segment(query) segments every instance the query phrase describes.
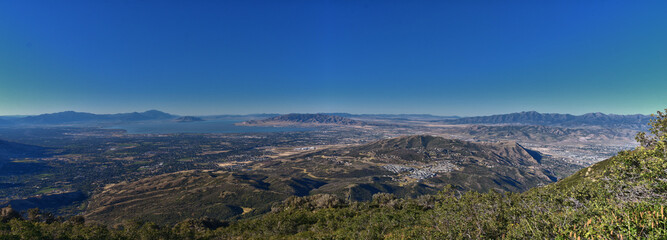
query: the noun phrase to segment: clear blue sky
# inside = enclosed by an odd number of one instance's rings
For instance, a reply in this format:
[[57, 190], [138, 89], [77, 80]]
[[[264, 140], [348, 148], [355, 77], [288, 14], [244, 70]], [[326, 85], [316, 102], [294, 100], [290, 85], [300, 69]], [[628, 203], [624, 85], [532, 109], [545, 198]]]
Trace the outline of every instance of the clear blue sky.
[[108, 113], [157, 109], [178, 114], [214, 114], [278, 112], [425, 113], [444, 115], [481, 115], [531, 110], [579, 114], [589, 112], [620, 113], [651, 113], [667, 107], [667, 1], [315, 1], [255, 1], [251, 0], [229, 1], [54, 1], [0, 0], [0, 115], [31, 114], [69, 110]]

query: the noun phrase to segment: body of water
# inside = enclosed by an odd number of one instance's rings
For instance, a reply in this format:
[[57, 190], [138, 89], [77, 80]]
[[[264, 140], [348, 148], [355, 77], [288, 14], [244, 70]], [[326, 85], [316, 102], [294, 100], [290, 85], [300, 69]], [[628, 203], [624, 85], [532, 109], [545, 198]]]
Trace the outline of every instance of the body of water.
[[106, 128], [113, 129], [123, 129], [132, 134], [159, 134], [182, 133], [247, 133], [270, 132], [283, 132], [306, 131], [313, 130], [309, 128], [287, 127], [259, 127], [237, 126], [233, 124], [244, 121], [242, 120], [234, 119], [232, 120], [224, 119], [222, 120], [212, 120], [193, 122], [177, 122], [169, 120], [165, 121], [155, 121], [137, 122], [114, 125]]

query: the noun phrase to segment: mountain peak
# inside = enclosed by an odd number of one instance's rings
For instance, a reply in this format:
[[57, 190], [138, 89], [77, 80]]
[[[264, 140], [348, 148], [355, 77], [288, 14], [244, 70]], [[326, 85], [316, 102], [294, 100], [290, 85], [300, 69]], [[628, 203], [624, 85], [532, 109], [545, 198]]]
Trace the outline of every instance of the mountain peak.
[[477, 143], [460, 140], [428, 135], [411, 135], [381, 140], [360, 146], [352, 147], [349, 150], [356, 153], [371, 152], [377, 155], [397, 156], [397, 159], [408, 161], [428, 162], [440, 158], [437, 156], [450, 156], [454, 154], [458, 156], [468, 156], [480, 159], [480, 161], [487, 161], [520, 166], [526, 166], [537, 165], [542, 158], [541, 153], [527, 149], [515, 142], [483, 143]]

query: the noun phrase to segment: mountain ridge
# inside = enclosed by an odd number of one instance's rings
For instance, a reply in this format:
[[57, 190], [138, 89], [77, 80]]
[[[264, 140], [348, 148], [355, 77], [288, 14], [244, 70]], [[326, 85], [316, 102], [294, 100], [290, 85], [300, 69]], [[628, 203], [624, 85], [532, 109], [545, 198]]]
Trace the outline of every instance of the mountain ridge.
[[485, 116], [466, 117], [450, 120], [444, 120], [443, 122], [454, 124], [515, 124], [536, 125], [573, 126], [592, 126], [615, 127], [619, 127], [623, 126], [644, 129], [652, 116], [639, 114], [629, 115], [606, 114], [602, 113], [587, 113], [582, 115], [578, 115], [554, 113], [541, 113], [534, 111], [525, 111], [523, 112]]
[[35, 115], [37, 116], [28, 116], [14, 120], [15, 122], [25, 124], [57, 124], [72, 123], [89, 122], [128, 121], [160, 120], [176, 118], [177, 116], [156, 110], [149, 110], [144, 112], [119, 113], [113, 114], [96, 114], [84, 112], [67, 111], [54, 113]]

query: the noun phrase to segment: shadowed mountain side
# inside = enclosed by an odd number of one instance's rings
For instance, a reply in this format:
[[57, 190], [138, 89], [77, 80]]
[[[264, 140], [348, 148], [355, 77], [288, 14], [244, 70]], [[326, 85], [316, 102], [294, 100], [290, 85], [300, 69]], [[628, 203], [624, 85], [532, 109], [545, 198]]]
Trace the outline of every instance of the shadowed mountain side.
[[9, 175], [19, 175], [39, 172], [49, 168], [47, 165], [41, 162], [31, 161], [22, 161], [23, 158], [32, 158], [45, 157], [49, 155], [48, 148], [37, 146], [11, 142], [0, 140], [0, 176]]
[[0, 140], [0, 162], [12, 158], [40, 157], [46, 156], [47, 152], [47, 148], [42, 147], [38, 146], [24, 144]]
[[17, 210], [24, 211], [34, 208], [38, 208], [52, 212], [56, 212], [61, 207], [70, 205], [75, 202], [82, 201], [86, 199], [86, 195], [79, 191], [68, 192], [55, 194], [51, 194], [35, 196], [23, 199], [16, 199], [8, 201], [4, 203], [0, 203], [0, 207], [4, 207], [8, 205]]

